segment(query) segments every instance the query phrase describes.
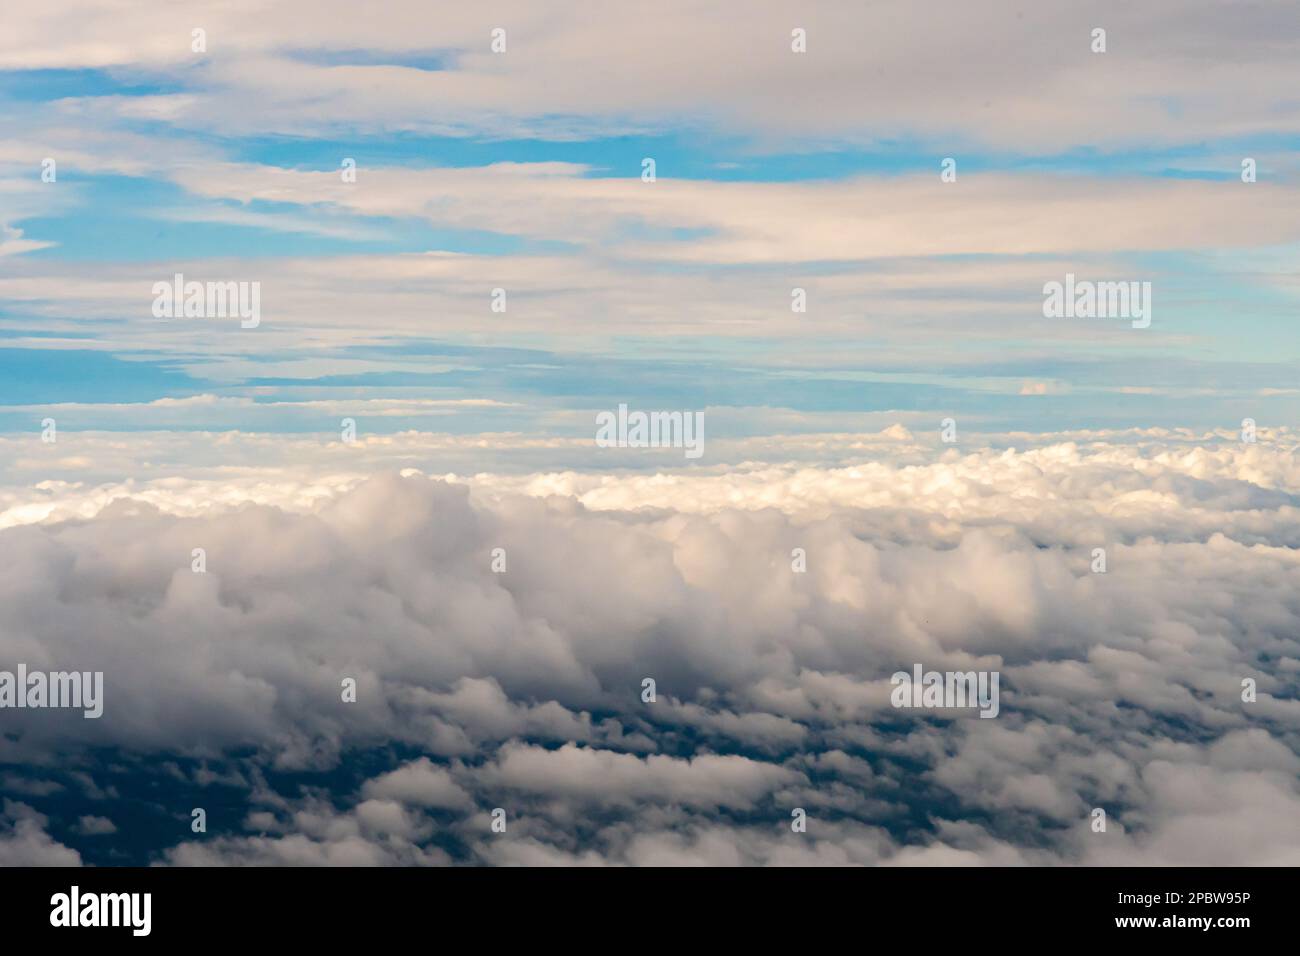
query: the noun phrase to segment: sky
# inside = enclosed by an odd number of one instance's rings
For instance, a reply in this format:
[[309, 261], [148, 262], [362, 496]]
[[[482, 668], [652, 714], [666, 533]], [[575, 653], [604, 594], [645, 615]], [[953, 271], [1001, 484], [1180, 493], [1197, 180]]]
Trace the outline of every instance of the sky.
[[[62, 3], [9, 15], [0, 61], [0, 111], [8, 131], [0, 155], [0, 359], [6, 371], [0, 429], [22, 431], [46, 405], [76, 403], [69, 429], [149, 429], [159, 421], [154, 401], [201, 396], [252, 398], [254, 418], [195, 412], [183, 428], [333, 433], [337, 424], [293, 402], [476, 398], [499, 402], [446, 415], [368, 415], [360, 427], [375, 433], [434, 426], [459, 433], [526, 429], [572, 436], [560, 415], [634, 400], [653, 407], [706, 403], [719, 434], [753, 430], [750, 408], [786, 412], [806, 432], [887, 412], [929, 428], [950, 414], [986, 431], [1294, 421], [1297, 412], [1294, 254], [1297, 237], [1296, 131], [1286, 5], [1179, 5], [1177, 18], [1112, 6], [990, 4], [924, 24], [903, 5], [758, 5], [744, 18], [665, 3], [647, 26], [630, 4], [543, 11], [508, 5], [473, 11], [395, 2], [372, 24], [345, 2], [299, 18], [294, 6], [87, 4]], [[200, 281], [260, 281], [265, 318], [256, 330], [152, 317], [150, 286], [179, 272]], [[1152, 326], [1043, 319], [1042, 285], [1066, 276], [1153, 283]], [[1107, 51], [1091, 52], [1096, 18], [1107, 20]], [[491, 52], [491, 30], [508, 22], [505, 53]], [[795, 21], [809, 38], [806, 54], [790, 51]], [[791, 289], [806, 289], [807, 312], [791, 312]], [[940, 181], [943, 159], [955, 159], [956, 181]], [[1242, 159], [1255, 160], [1256, 181], [1241, 182]], [[490, 311], [495, 288], [506, 291], [506, 312]], [[641, 181], [643, 159], [655, 160], [656, 182]], [[44, 158], [55, 160], [56, 182], [41, 180]], [[343, 160], [356, 162], [356, 182], [343, 183]]]
[[[105, 671], [110, 703], [100, 722], [0, 710], [0, 860], [106, 863], [1296, 863], [1300, 813], [1300, 463], [1300, 280], [1300, 22], [1289, 2], [894, 2], [608, 3], [54, 0], [5, 10], [0, 31], [0, 539], [11, 560], [0, 617], [0, 670], [19, 660]], [[888, 708], [888, 673], [913, 664], [1001, 669], [1006, 697], [998, 720], [902, 715]], [[705, 452], [599, 445], [595, 417], [620, 407], [702, 416]], [[258, 284], [259, 318], [159, 315], [155, 285], [184, 281]], [[1146, 316], [1047, 315], [1047, 284], [1068, 279], [1149, 288]], [[497, 840], [482, 815], [507, 803], [515, 837]], [[340, 712], [337, 683], [351, 675], [361, 698]], [[788, 830], [793, 806], [815, 819], [800, 842]], [[662, 692], [657, 709], [638, 696], [652, 670]], [[1109, 835], [1088, 829], [1096, 807], [1111, 808]], [[196, 805], [209, 807], [210, 833], [188, 829]], [[1244, 678], [1260, 686], [1253, 706], [1238, 699]]]

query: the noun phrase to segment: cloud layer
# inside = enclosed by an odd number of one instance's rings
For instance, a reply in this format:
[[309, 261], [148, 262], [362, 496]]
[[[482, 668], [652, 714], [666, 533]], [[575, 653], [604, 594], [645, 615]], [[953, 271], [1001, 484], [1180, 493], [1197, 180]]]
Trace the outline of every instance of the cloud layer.
[[[1294, 864], [1300, 811], [1300, 504], [1293, 442], [1142, 449], [1115, 440], [960, 454], [911, 447], [894, 432], [895, 453], [852, 467], [762, 465], [725, 475], [524, 476], [448, 481], [382, 474], [288, 506], [228, 502], [196, 509], [184, 488], [121, 495], [89, 518], [21, 524], [0, 532], [10, 568], [0, 584], [0, 659], [45, 669], [104, 670], [106, 714], [96, 722], [53, 711], [8, 711], [0, 761], [27, 768], [4, 782], [14, 794], [0, 853], [53, 860], [109, 833], [115, 807], [107, 793], [167, 754], [181, 761], [174, 775], [196, 794], [235, 793], [201, 838], [187, 831], [190, 803], [157, 809], [176, 821], [152, 857], [174, 863], [1129, 863]], [[937, 670], [997, 669], [1003, 676], [998, 718], [894, 710], [888, 676], [915, 663]], [[58, 842], [38, 806], [44, 788], [100, 795], [91, 827], [70, 818]], [[136, 770], [117, 777], [91, 755], [108, 752]], [[793, 809], [807, 810], [808, 833], [790, 831]], [[1107, 811], [1107, 833], [1090, 831], [1090, 811]], [[207, 573], [191, 571], [192, 548], [206, 549]], [[357, 681], [356, 703], [341, 701], [342, 679]], [[1094, 547], [1106, 548], [1107, 573], [1093, 573]], [[506, 810], [507, 832], [491, 831], [492, 809]], [[1242, 679], [1256, 681], [1258, 700], [1242, 702]], [[656, 680], [657, 701], [642, 701], [644, 678]], [[792, 569], [793, 548], [806, 552], [807, 572]], [[494, 548], [505, 549], [505, 572], [493, 572]]]
[[[1298, 40], [1295, 20], [1285, 1], [1229, 6], [1212, 2], [1099, 3], [1083, 9], [1064, 0], [1039, 3], [940, 4], [924, 10], [902, 0], [868, 6], [774, 0], [709, 9], [679, 0], [657, 4], [653, 16], [631, 1], [542, 10], [522, 0], [469, 7], [442, 5], [435, 14], [415, 0], [387, 3], [382, 17], [368, 17], [350, 0], [171, 4], [166, 10], [128, 2], [109, 9], [88, 0], [13, 10], [0, 49], [0, 69], [128, 68], [161, 81], [157, 92], [93, 104], [71, 100], [66, 111], [116, 109], [122, 118], [241, 133], [314, 133], [334, 129], [397, 129], [466, 135], [574, 137], [597, 127], [636, 131], [692, 120], [754, 135], [871, 140], [911, 134], [1044, 148], [1217, 137], [1296, 129], [1296, 105], [1287, 97]], [[1090, 47], [1097, 27], [1109, 32], [1104, 69]], [[792, 29], [806, 30], [809, 55], [791, 55]], [[207, 56], [197, 58], [191, 48], [194, 28], [206, 30]], [[495, 28], [506, 30], [506, 52], [494, 54], [489, 45]]]

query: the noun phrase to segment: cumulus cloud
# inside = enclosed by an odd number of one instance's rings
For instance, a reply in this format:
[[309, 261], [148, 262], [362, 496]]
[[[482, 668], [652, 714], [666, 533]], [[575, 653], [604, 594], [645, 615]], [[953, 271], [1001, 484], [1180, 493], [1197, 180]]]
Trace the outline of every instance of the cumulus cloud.
[[117, 833], [117, 826], [108, 818], [90, 815], [86, 815], [80, 818], [77, 825], [77, 832], [86, 836], [102, 836]]
[[[390, 864], [931, 863], [1293, 862], [1300, 811], [1300, 569], [1296, 455], [1286, 432], [1249, 447], [1226, 436], [1110, 436], [960, 452], [921, 445], [902, 427], [874, 436], [875, 459], [847, 466], [753, 464], [723, 473], [499, 475], [447, 481], [412, 472], [337, 482], [318, 474], [307, 496], [283, 472], [284, 497], [199, 503], [184, 485], [118, 489], [82, 518], [25, 520], [0, 532], [10, 569], [0, 582], [0, 659], [39, 668], [105, 671], [105, 716], [93, 722], [59, 711], [8, 711], [0, 758], [12, 765], [64, 754], [95, 778], [89, 747], [202, 761], [192, 781], [242, 792], [248, 812], [155, 850], [168, 863]], [[917, 663], [936, 670], [998, 670], [1003, 677], [999, 717], [894, 710], [888, 677]], [[7, 845], [58, 855], [40, 820], [15, 808]], [[1109, 831], [1092, 833], [1089, 813], [1105, 808]], [[789, 829], [796, 807], [808, 813], [807, 834]], [[507, 832], [491, 831], [492, 809], [506, 810]], [[208, 571], [191, 571], [191, 549], [202, 547]], [[356, 703], [343, 701], [343, 679], [356, 680]], [[505, 549], [505, 572], [492, 570], [492, 549]], [[641, 699], [644, 678], [657, 682], [654, 703]], [[1242, 701], [1242, 680], [1256, 682], [1257, 700]], [[1106, 548], [1106, 573], [1094, 573], [1096, 547]], [[794, 548], [805, 550], [806, 572], [792, 566]]]
[[435, 765], [427, 758], [421, 758], [365, 783], [364, 792], [367, 797], [394, 800], [407, 805], [446, 808], [458, 808], [471, 806], [470, 795], [456, 783], [446, 769]]
[[46, 831], [49, 819], [26, 804], [5, 799], [3, 803], [3, 811], [0, 815], [0, 866], [79, 866], [81, 862], [80, 853], [54, 840]]

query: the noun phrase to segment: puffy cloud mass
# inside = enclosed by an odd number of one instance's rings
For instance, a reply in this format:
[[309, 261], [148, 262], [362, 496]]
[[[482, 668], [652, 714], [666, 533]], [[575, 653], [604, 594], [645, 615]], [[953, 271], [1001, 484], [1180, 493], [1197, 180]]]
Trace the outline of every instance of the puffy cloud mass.
[[[631, 864], [1300, 863], [1300, 608], [1300, 513], [1294, 437], [1283, 431], [1252, 445], [1230, 440], [1069, 441], [962, 452], [921, 447], [899, 427], [856, 464], [747, 464], [722, 472], [495, 475], [453, 480], [382, 471], [361, 480], [297, 479], [276, 468], [201, 508], [192, 482], [117, 489], [93, 513], [31, 518], [0, 530], [0, 669], [103, 671], [104, 716], [46, 709], [3, 710], [1, 862], [69, 862], [121, 837], [113, 817], [144, 778], [167, 782], [149, 800], [170, 835], [135, 853], [172, 864]], [[999, 673], [999, 713], [893, 707], [891, 675], [919, 664], [926, 670]], [[193, 806], [208, 806], [206, 833], [190, 829]]]

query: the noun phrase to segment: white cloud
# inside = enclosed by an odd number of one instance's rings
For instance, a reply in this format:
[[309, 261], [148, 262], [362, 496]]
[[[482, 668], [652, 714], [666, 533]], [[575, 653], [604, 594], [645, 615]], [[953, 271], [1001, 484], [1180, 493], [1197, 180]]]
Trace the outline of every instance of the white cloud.
[[53, 840], [45, 831], [49, 819], [26, 804], [5, 800], [0, 818], [0, 866], [11, 867], [54, 866], [81, 866], [81, 858], [78, 852]]
[[[557, 137], [702, 126], [756, 135], [871, 142], [908, 136], [1056, 151], [1082, 144], [1162, 143], [1294, 132], [1297, 110], [1285, 93], [1291, 79], [1297, 26], [1285, 1], [1254, 4], [1245, 11], [1211, 2], [1108, 3], [1082, 10], [1064, 0], [1032, 5], [948, 3], [924, 10], [905, 0], [862, 8], [828, 0], [791, 6], [776, 0], [746, 4], [744, 16], [679, 0], [660, 4], [651, 18], [633, 1], [546, 11], [525, 1], [444, 9], [436, 18], [417, 0], [388, 2], [383, 17], [359, 18], [349, 0], [247, 0], [219, 8], [195, 2], [170, 4], [165, 10], [69, 0], [54, 7], [33, 6], [12, 11], [0, 47], [0, 68], [132, 67], [144, 76], [185, 80], [179, 92], [64, 105], [66, 113], [150, 119], [225, 133], [298, 133], [381, 128], [443, 133]], [[438, 70], [402, 66], [402, 54], [432, 55], [442, 57]], [[1102, 20], [1109, 31], [1108, 53], [1090, 53], [1091, 30]], [[808, 30], [808, 54], [790, 53], [790, 30], [795, 23]], [[191, 52], [191, 30], [201, 22], [209, 35], [207, 55]], [[508, 53], [489, 52], [490, 29], [508, 28]], [[338, 50], [370, 52], [358, 63]]]
[[[868, 437], [880, 460], [847, 467], [755, 466], [717, 474], [481, 476], [462, 484], [393, 475], [339, 482], [321, 471], [303, 488], [271, 462], [214, 506], [200, 484], [121, 487], [77, 520], [22, 524], [0, 531], [9, 571], [0, 581], [0, 657], [37, 667], [105, 670], [105, 717], [93, 722], [55, 712], [16, 711], [22, 733], [0, 749], [7, 763], [98, 746], [212, 757], [250, 749], [242, 765], [293, 770], [349, 767], [352, 753], [395, 746], [413, 754], [344, 792], [272, 799], [245, 827], [173, 848], [172, 863], [658, 862], [780, 863], [1291, 861], [1277, 835], [1292, 830], [1300, 807], [1297, 685], [1300, 516], [1291, 433], [1248, 447], [1226, 435], [1145, 434], [1042, 443], [1020, 450], [942, 451], [892, 431]], [[888, 674], [915, 661], [936, 669], [998, 669], [1003, 679], [999, 718], [917, 716], [890, 708]], [[939, 806], [963, 808], [925, 832], [908, 832], [899, 821]], [[1103, 836], [1086, 827], [1091, 807], [1105, 806], [1114, 826]], [[788, 832], [791, 807], [809, 810], [807, 840]], [[510, 838], [489, 832], [487, 812], [507, 808]], [[1108, 573], [1091, 573], [1092, 547], [1108, 549]], [[1192, 846], [1190, 834], [1210, 828], [1233, 835]], [[206, 548], [208, 573], [190, 571], [191, 548]], [[341, 678], [357, 679], [357, 703], [340, 701]], [[807, 573], [792, 573], [791, 548], [807, 550]], [[492, 573], [492, 548], [507, 549], [507, 573]], [[656, 678], [659, 700], [642, 703], [641, 680]], [[1240, 700], [1244, 677], [1258, 682], [1258, 702]], [[25, 847], [40, 827], [22, 826]]]

